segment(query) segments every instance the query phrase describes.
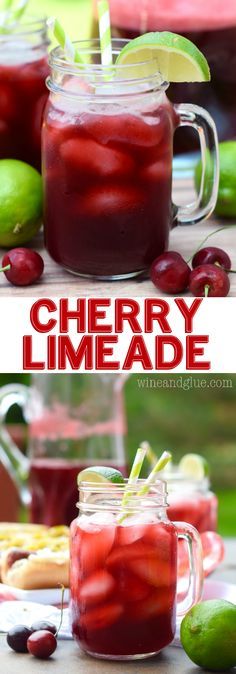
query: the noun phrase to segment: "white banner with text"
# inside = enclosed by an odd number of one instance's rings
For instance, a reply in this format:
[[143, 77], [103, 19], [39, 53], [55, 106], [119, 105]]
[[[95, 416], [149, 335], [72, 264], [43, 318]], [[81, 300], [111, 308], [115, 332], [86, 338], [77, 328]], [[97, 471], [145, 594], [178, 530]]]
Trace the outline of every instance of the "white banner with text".
[[1, 303], [1, 329], [0, 372], [62, 371], [99, 372], [104, 371], [145, 373], [146, 372], [207, 372], [230, 373], [236, 372], [236, 299], [232, 298], [213, 299], [187, 298], [164, 299], [152, 298], [145, 299], [119, 298], [74, 298], [28, 298], [24, 299], [2, 298]]

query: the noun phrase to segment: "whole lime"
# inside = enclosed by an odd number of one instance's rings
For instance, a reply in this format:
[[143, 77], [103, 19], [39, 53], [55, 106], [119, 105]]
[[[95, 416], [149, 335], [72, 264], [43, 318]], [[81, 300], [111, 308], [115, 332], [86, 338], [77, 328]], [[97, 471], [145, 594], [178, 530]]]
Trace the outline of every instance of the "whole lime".
[[38, 231], [42, 223], [42, 178], [38, 171], [26, 163], [12, 159], [4, 159], [0, 161], [0, 246], [8, 248], [16, 247], [29, 241]]
[[236, 606], [225, 600], [208, 600], [196, 605], [187, 613], [182, 622], [180, 633], [181, 642], [186, 653], [193, 662], [201, 667], [211, 671], [221, 671], [229, 669], [236, 665]]
[[[215, 213], [219, 216], [229, 218], [236, 217], [236, 141], [227, 141], [219, 144], [220, 170], [219, 188], [217, 202], [215, 209]], [[211, 185], [211, 179], [213, 175], [213, 163], [211, 155], [208, 150], [207, 157], [206, 166], [205, 197], [207, 198], [208, 194], [208, 190]], [[200, 186], [202, 166], [201, 167], [201, 160], [197, 165], [195, 171], [195, 183], [198, 190]]]

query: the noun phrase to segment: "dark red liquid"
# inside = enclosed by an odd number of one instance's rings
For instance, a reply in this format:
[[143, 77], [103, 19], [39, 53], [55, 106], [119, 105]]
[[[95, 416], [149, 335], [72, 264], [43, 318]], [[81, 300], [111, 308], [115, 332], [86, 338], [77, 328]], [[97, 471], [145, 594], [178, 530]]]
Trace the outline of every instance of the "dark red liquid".
[[[88, 466], [88, 463], [82, 461], [58, 459], [33, 459], [31, 463], [29, 479], [31, 495], [30, 517], [31, 522], [38, 523], [43, 523], [49, 526], [62, 524], [69, 525], [78, 513], [76, 506], [79, 497], [77, 483], [77, 476], [79, 472]], [[127, 468], [124, 466], [118, 466], [108, 461], [108, 465], [113, 465], [125, 475], [127, 474]]]
[[[172, 84], [168, 90], [168, 96], [173, 103], [192, 103], [201, 106], [209, 111], [215, 121], [220, 141], [236, 138], [236, 26], [221, 29], [186, 32], [183, 24], [183, 30], [179, 25], [177, 32], [189, 39], [203, 52], [208, 61], [211, 72], [211, 81], [206, 83], [184, 83]], [[199, 147], [196, 134], [187, 128], [176, 131], [174, 147], [176, 152], [182, 152], [191, 151]], [[137, 36], [139, 32], [114, 27], [113, 34], [123, 38], [132, 39]], [[163, 30], [175, 30], [168, 25]], [[157, 26], [152, 30], [159, 30]]]
[[119, 658], [137, 655], [143, 656], [158, 652], [173, 640], [175, 628], [176, 562], [177, 545], [175, 529], [171, 523], [143, 524], [130, 526], [108, 525], [96, 524], [92, 514], [91, 519], [87, 517], [73, 522], [71, 529], [71, 611], [73, 636], [85, 651], [99, 656]]
[[206, 495], [202, 494], [184, 497], [181, 498], [181, 494], [179, 495], [175, 494], [174, 496], [170, 495], [168, 497], [168, 501], [170, 505], [168, 509], [168, 516], [171, 521], [181, 521], [189, 523], [195, 527], [200, 533], [207, 531], [216, 531], [217, 527], [217, 518], [218, 502], [216, 497], [214, 494]]
[[82, 274], [102, 276], [117, 276], [135, 273], [148, 268], [155, 257], [164, 251], [168, 243], [168, 236], [172, 221], [171, 202], [172, 150], [175, 120], [172, 109], [163, 96], [163, 104], [138, 114], [132, 114], [132, 103], [130, 103], [130, 113], [125, 111], [116, 115], [85, 112], [75, 115], [71, 122], [66, 124], [61, 113], [49, 104], [43, 133], [45, 207], [45, 237], [47, 250], [55, 260], [69, 270]]
[[21, 63], [14, 65], [7, 65], [0, 63], [0, 158], [12, 158], [24, 161], [32, 165], [40, 170], [41, 164], [41, 129], [43, 112], [47, 98], [47, 92], [45, 83], [45, 79], [48, 73], [47, 58], [41, 58], [31, 62]]

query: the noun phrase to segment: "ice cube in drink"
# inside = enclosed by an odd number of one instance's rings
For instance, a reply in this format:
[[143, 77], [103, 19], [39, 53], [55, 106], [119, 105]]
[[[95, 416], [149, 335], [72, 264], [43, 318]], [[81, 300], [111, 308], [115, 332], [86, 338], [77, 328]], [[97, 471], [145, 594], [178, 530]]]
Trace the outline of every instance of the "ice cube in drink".
[[[174, 632], [176, 596], [176, 552], [177, 544], [175, 527], [169, 522], [160, 522], [157, 518], [137, 516], [134, 523], [133, 517], [121, 524], [114, 518], [106, 524], [97, 525], [98, 529], [94, 529], [93, 516], [83, 515], [71, 524], [71, 607], [72, 629], [74, 637], [85, 651], [98, 656], [119, 659], [135, 656], [146, 656], [156, 653], [173, 640]], [[138, 532], [137, 537], [132, 533], [136, 527]], [[129, 527], [131, 531], [128, 536]]]
[[[43, 134], [45, 204], [45, 235], [47, 249], [55, 261], [74, 273], [105, 278], [115, 278], [138, 274], [149, 267], [154, 258], [166, 248], [172, 220], [171, 193], [172, 181], [172, 156], [173, 132], [178, 120], [163, 91], [142, 95], [142, 90], [126, 101], [122, 96], [119, 103], [116, 91], [101, 105], [102, 94], [99, 89], [98, 99], [83, 102], [80, 97], [70, 100], [62, 96], [52, 96], [47, 108]], [[67, 82], [64, 87], [66, 92], [68, 86]]]

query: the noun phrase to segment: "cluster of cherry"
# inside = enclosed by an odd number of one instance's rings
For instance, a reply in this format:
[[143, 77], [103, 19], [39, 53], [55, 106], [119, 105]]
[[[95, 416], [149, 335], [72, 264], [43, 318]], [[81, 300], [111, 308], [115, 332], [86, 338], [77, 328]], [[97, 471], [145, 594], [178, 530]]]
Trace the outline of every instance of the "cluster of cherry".
[[55, 625], [47, 621], [40, 621], [35, 623], [29, 628], [23, 625], [16, 625], [11, 628], [7, 634], [7, 642], [11, 649], [20, 653], [28, 653], [40, 659], [48, 659], [53, 654], [57, 647], [57, 638], [58, 630]]
[[228, 274], [231, 270], [231, 261], [227, 253], [222, 249], [215, 247], [205, 247], [196, 252], [191, 261], [192, 269], [179, 253], [170, 251], [162, 254], [153, 262], [150, 273], [151, 279], [154, 284], [159, 290], [172, 295], [178, 294], [188, 290], [196, 297], [223, 297], [228, 295], [230, 287], [230, 283]]

